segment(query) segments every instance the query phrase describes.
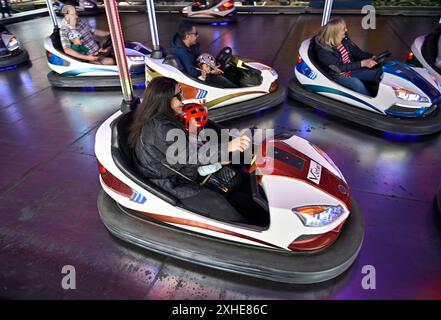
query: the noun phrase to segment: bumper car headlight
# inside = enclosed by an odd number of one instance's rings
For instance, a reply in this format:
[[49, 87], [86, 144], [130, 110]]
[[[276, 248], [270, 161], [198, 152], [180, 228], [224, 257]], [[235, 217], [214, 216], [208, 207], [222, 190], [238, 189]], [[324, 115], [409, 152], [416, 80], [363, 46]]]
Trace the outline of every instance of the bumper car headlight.
[[12, 37], [9, 41], [7, 45], [7, 46], [9, 50], [14, 49], [18, 46], [18, 42], [16, 38], [14, 37]]
[[342, 216], [345, 211], [341, 205], [334, 206], [324, 205], [317, 206], [307, 206], [295, 208], [291, 209], [300, 219], [305, 226], [310, 227], [322, 227], [328, 225], [332, 223]]
[[402, 100], [414, 102], [424, 103], [428, 103], [429, 101], [430, 100], [426, 97], [420, 95], [408, 90], [400, 88], [394, 88], [395, 93], [397, 97], [398, 98]]

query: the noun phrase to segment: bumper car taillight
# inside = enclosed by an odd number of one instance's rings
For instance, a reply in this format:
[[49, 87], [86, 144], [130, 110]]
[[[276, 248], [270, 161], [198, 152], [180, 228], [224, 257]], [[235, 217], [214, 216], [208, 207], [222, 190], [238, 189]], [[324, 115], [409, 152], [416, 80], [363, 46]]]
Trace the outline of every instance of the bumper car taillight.
[[275, 80], [271, 85], [269, 89], [270, 94], [271, 93], [277, 90], [278, 86]]

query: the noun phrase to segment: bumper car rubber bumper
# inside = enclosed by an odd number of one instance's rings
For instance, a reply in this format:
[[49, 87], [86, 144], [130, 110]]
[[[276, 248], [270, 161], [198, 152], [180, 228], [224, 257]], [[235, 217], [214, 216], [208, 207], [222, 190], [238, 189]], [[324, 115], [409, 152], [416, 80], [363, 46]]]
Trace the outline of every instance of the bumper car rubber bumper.
[[381, 131], [398, 134], [417, 135], [426, 135], [435, 133], [441, 130], [441, 113], [440, 106], [430, 114], [424, 117], [418, 118], [396, 118], [372, 112], [311, 92], [307, 90], [295, 78], [290, 80], [288, 93], [290, 97], [316, 109], [329, 113], [343, 119]]
[[277, 89], [273, 92], [262, 96], [261, 97], [230, 105], [212, 109], [209, 109], [209, 114], [210, 120], [217, 122], [221, 122], [240, 117], [253, 114], [257, 112], [272, 108], [280, 104], [285, 100], [286, 92], [285, 88], [279, 85]]
[[[50, 71], [47, 76], [49, 81], [52, 86], [59, 87], [69, 87], [73, 88], [90, 87], [121, 87], [119, 76], [63, 76], [53, 71]], [[145, 84], [145, 77], [144, 73], [140, 74], [131, 75], [132, 83], [134, 85], [140, 85]]]
[[26, 50], [22, 50], [19, 54], [0, 58], [0, 68], [3, 68], [15, 65], [18, 65], [26, 62], [29, 60], [29, 56], [27, 51]]
[[101, 189], [98, 199], [98, 208], [101, 219], [108, 230], [118, 238], [146, 249], [186, 261], [213, 268], [283, 283], [303, 284], [323, 282], [338, 276], [348, 269], [357, 257], [364, 238], [364, 224], [361, 212], [356, 202], [352, 199], [351, 213], [345, 223], [337, 240], [328, 248], [315, 252], [307, 253], [265, 248], [242, 244], [194, 233], [183, 229], [152, 220], [146, 220], [135, 217], [129, 213], [130, 210], [124, 209]]

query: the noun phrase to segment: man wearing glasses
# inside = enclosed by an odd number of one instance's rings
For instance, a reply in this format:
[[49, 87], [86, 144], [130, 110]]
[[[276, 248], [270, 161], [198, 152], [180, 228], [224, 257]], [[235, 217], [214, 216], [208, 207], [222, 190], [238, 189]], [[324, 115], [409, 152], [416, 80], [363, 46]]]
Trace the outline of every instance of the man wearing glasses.
[[[196, 67], [196, 61], [200, 54], [200, 46], [197, 41], [198, 37], [198, 32], [195, 26], [187, 22], [182, 22], [179, 26], [178, 31], [173, 38], [171, 44], [171, 48], [172, 54], [181, 62], [185, 73], [194, 78], [199, 78], [202, 74], [204, 78], [208, 75]], [[209, 75], [212, 81], [211, 82], [219, 84], [225, 87], [230, 87], [235, 86], [229, 80], [221, 76], [223, 72], [217, 65]]]

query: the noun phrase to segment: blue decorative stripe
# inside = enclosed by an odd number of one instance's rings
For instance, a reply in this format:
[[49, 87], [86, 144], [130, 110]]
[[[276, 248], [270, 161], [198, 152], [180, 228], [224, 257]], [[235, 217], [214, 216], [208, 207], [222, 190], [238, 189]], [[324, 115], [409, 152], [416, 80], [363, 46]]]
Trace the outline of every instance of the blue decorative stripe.
[[131, 197], [131, 200], [137, 203], [144, 204], [146, 201], [146, 197], [144, 197], [141, 193], [137, 192], [134, 192]]
[[205, 98], [208, 92], [206, 90], [200, 89], [196, 98], [197, 99], [201, 99]]
[[383, 69], [384, 73], [388, 73], [401, 78], [411, 83], [416, 86], [424, 92], [430, 99], [432, 104], [436, 104], [441, 102], [441, 94], [432, 84], [422, 77], [422, 76], [407, 65], [398, 61], [391, 61], [384, 64]]
[[315, 80], [317, 77], [317, 73], [310, 68], [306, 63], [303, 59], [301, 62], [296, 65], [296, 70], [306, 76], [312, 80]]
[[383, 114], [383, 112], [379, 109], [372, 105], [354, 96], [343, 91], [328, 87], [316, 85], [312, 85], [307, 84], [303, 85], [306, 89], [315, 93], [321, 93], [319, 92], [330, 93], [340, 95], [354, 100], [361, 103], [378, 112]]
[[80, 75], [84, 73], [97, 72], [108, 72], [113, 74], [111, 75], [118, 75], [118, 71], [116, 70], [109, 69], [95, 68], [85, 68], [87, 69], [72, 70], [65, 72], [61, 75], [68, 76], [76, 76]]
[[54, 54], [49, 52], [50, 56], [48, 58], [48, 62], [51, 64], [55, 65], [62, 66], [66, 65], [64, 59]]

